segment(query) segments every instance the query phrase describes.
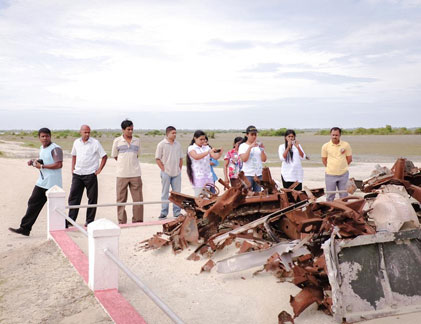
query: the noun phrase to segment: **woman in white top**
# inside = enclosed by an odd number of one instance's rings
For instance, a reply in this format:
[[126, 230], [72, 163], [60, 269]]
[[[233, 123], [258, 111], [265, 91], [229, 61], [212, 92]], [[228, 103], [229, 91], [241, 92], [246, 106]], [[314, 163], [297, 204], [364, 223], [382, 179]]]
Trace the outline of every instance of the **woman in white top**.
[[246, 130], [246, 136], [243, 141], [243, 142], [239, 147], [238, 153], [243, 163], [242, 171], [251, 184], [251, 188], [253, 192], [260, 192], [261, 188], [254, 180], [254, 176], [256, 176], [260, 179], [262, 179], [262, 162], [266, 162], [267, 158], [264, 149], [264, 145], [257, 141], [257, 134], [258, 132], [255, 126], [249, 126]]
[[206, 135], [202, 130], [197, 130], [194, 134], [192, 139], [191, 144], [188, 148], [187, 161], [187, 174], [191, 183], [192, 183], [195, 195], [198, 196], [204, 187], [209, 183], [214, 184], [213, 177], [210, 167], [210, 157], [213, 157], [215, 159], [219, 159], [222, 153], [222, 149], [211, 148], [205, 144], [206, 140]]
[[288, 188], [294, 183], [298, 181], [299, 185], [295, 187], [295, 190], [302, 190], [303, 174], [303, 170], [301, 160], [305, 160], [306, 156], [300, 144], [296, 139], [296, 135], [294, 130], [290, 130], [290, 129], [285, 132], [285, 144], [281, 144], [279, 147], [279, 157], [282, 162], [281, 175], [283, 186], [284, 188]]

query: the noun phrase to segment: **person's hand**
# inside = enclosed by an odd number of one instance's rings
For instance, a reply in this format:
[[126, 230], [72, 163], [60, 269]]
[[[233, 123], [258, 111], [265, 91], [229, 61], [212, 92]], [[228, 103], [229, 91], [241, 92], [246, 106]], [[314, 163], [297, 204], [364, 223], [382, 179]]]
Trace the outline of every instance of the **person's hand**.
[[288, 140], [288, 148], [292, 148], [293, 144], [293, 141], [289, 139]]
[[33, 166], [38, 169], [41, 169], [41, 165], [42, 166], [39, 162], [35, 160], [33, 163]]
[[102, 172], [100, 170], [96, 170], [98, 171], [94, 171], [96, 172], [94, 173], [96, 176], [100, 174]]
[[259, 143], [259, 146], [262, 151], [264, 151], [265, 148], [263, 143]]
[[28, 160], [27, 163], [28, 166], [33, 166], [34, 160], [30, 159], [32, 160]]
[[297, 140], [296, 139], [294, 144], [298, 149], [299, 143], [299, 141]]
[[256, 139], [250, 146], [252, 148], [259, 146], [259, 144]]

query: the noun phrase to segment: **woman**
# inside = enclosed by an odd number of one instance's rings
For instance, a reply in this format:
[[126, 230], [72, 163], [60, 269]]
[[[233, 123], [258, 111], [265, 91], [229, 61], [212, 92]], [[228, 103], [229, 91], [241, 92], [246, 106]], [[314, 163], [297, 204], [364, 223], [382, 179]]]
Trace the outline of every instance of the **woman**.
[[226, 183], [230, 183], [233, 188], [238, 182], [238, 175], [241, 170], [242, 166], [242, 162], [239, 156], [238, 152], [239, 146], [243, 140], [242, 137], [235, 137], [234, 142], [233, 149], [227, 152], [224, 161], [224, 174]]
[[302, 190], [303, 174], [303, 170], [301, 160], [305, 160], [306, 156], [300, 144], [296, 139], [296, 134], [294, 130], [290, 129], [285, 132], [285, 144], [280, 144], [278, 152], [280, 158], [282, 162], [281, 175], [283, 186], [285, 188], [289, 188], [294, 182], [299, 182], [299, 185], [295, 187], [295, 190]]
[[213, 183], [213, 177], [210, 168], [210, 157], [213, 157], [215, 159], [219, 159], [222, 153], [221, 149], [210, 148], [209, 146], [205, 144], [206, 139], [206, 135], [202, 130], [197, 130], [194, 134], [192, 139], [191, 144], [188, 148], [187, 161], [187, 173], [194, 190], [195, 196], [198, 196], [207, 183]]
[[242, 170], [247, 178], [251, 184], [251, 188], [253, 192], [261, 192], [261, 187], [254, 180], [255, 175], [260, 179], [262, 179], [262, 162], [266, 162], [267, 158], [264, 149], [264, 144], [257, 142], [257, 134], [258, 132], [255, 126], [248, 126], [246, 130], [246, 135], [244, 138], [243, 142], [239, 147], [239, 152], [238, 152], [243, 163], [243, 167]]

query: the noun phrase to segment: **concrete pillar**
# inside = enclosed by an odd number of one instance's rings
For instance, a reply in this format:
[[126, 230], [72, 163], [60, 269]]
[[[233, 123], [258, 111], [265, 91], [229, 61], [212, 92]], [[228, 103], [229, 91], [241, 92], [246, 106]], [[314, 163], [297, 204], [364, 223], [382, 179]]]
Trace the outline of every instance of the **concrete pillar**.
[[51, 234], [50, 236], [50, 231], [61, 230], [65, 230], [65, 218], [55, 210], [58, 209], [65, 213], [65, 207], [66, 203], [65, 198], [65, 191], [60, 187], [56, 185], [46, 191], [47, 201], [47, 235], [48, 239], [52, 239]]
[[118, 225], [107, 219], [100, 219], [93, 222], [88, 225], [89, 260], [89, 287], [93, 290], [118, 289], [118, 281], [119, 269], [117, 265], [103, 252], [106, 247], [114, 256], [118, 257], [119, 247], [119, 238], [121, 230]]

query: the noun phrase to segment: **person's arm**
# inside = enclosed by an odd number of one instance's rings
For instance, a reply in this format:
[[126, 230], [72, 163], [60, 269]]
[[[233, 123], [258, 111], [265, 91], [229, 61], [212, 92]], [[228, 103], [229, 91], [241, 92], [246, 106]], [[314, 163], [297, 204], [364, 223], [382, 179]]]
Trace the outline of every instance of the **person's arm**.
[[164, 169], [164, 164], [162, 162], [159, 158], [156, 158], [155, 160], [158, 166], [161, 170], [162, 171], [164, 172], [165, 168]]
[[263, 143], [261, 143], [260, 146], [261, 154], [261, 158], [262, 162], [266, 162], [267, 160], [267, 156], [265, 152], [265, 149]]
[[111, 157], [115, 159], [117, 162], [118, 156], [117, 143], [117, 139], [118, 138], [114, 139], [111, 152]]
[[72, 155], [72, 160], [71, 171], [72, 175], [75, 169], [76, 161], [77, 157], [76, 155]]
[[[216, 149], [212, 149], [211, 151], [213, 151], [210, 154], [210, 156], [216, 160], [218, 160], [221, 156], [223, 152], [223, 149], [219, 149], [221, 150], [217, 153], [216, 154], [214, 150]], [[214, 164], [217, 165], [219, 164]]]
[[348, 155], [350, 156], [346, 156], [346, 158], [348, 165], [350, 165], [352, 161], [352, 155]]
[[183, 162], [183, 158], [180, 158], [179, 166], [180, 172], [182, 170]]
[[223, 167], [225, 181], [228, 182], [229, 180], [228, 174], [228, 170], [229, 160], [228, 159], [224, 159], [224, 169]]
[[209, 150], [205, 152], [199, 153], [198, 153], [193, 149], [187, 154], [191, 155], [189, 156], [196, 160], [199, 160], [205, 157], [209, 154], [209, 155], [215, 150], [213, 149]]
[[327, 157], [322, 157], [322, 162], [325, 167], [327, 167]]
[[302, 159], [304, 159], [305, 154], [300, 145], [299, 144], [299, 143], [296, 139], [295, 143], [296, 144], [294, 144], [298, 151], [301, 158]]
[[249, 146], [245, 152], [245, 153], [240, 154], [240, 157], [243, 162], [247, 162], [250, 156], [250, 153], [252, 148], [257, 146], [256, 142], [253, 142], [253, 143], [249, 145]]
[[36, 161], [34, 163], [34, 167], [36, 167], [38, 169], [61, 169], [63, 165], [63, 152], [61, 148], [59, 147], [55, 147], [51, 152], [51, 153], [54, 163], [46, 165], [41, 164]]
[[95, 175], [96, 175], [100, 174], [102, 170], [105, 166], [107, 161], [107, 157], [108, 159], [107, 155], [104, 155], [101, 160], [101, 162], [99, 168], [95, 173]]
[[326, 145], [325, 143], [322, 147], [321, 152], [321, 156], [323, 165], [326, 167], [327, 167], [327, 160], [328, 156], [326, 146]]

